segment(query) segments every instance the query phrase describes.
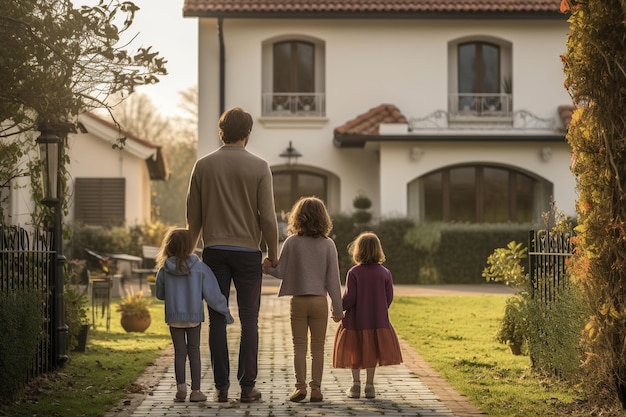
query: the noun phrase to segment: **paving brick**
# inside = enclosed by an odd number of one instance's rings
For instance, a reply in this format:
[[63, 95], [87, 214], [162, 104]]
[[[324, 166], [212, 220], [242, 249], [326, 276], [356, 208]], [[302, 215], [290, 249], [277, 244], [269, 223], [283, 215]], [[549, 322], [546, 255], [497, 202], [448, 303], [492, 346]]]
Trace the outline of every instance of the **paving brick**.
[[[221, 417], [258, 416], [276, 417], [287, 416], [376, 416], [380, 415], [438, 417], [477, 416], [482, 414], [440, 376], [405, 342], [401, 342], [405, 364], [377, 368], [375, 377], [376, 399], [350, 399], [344, 394], [352, 384], [350, 369], [332, 369], [332, 347], [337, 324], [329, 320], [325, 353], [325, 368], [321, 388], [324, 395], [324, 402], [312, 403], [306, 398], [302, 403], [293, 403], [287, 400], [295, 384], [288, 297], [278, 297], [274, 294], [263, 294], [259, 322], [259, 367], [256, 387], [262, 392], [262, 401], [248, 404], [239, 402], [239, 390], [236, 377], [240, 329], [234, 296], [231, 300], [231, 309], [236, 320], [235, 324], [228, 327], [229, 347], [231, 358], [231, 386], [228, 403], [213, 402], [213, 380], [208, 345], [208, 324], [203, 322], [201, 352], [203, 370], [201, 388], [208, 398], [206, 402], [194, 403], [173, 401], [176, 390], [172, 348], [164, 352], [165, 359], [169, 361], [157, 383], [150, 387], [144, 398], [129, 407], [119, 406], [106, 417], [183, 416], [205, 416], [209, 415]], [[190, 384], [190, 373], [187, 369], [187, 383]]]

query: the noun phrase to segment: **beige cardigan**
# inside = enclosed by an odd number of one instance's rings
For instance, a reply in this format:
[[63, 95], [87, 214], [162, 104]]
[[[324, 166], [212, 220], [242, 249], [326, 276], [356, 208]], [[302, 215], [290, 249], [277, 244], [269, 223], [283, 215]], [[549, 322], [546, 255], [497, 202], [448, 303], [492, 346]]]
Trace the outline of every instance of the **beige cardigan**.
[[305, 236], [291, 235], [284, 241], [281, 251], [277, 268], [269, 268], [269, 274], [282, 280], [278, 296], [290, 295], [294, 296], [303, 295], [329, 295], [331, 299], [331, 312], [334, 317], [343, 317], [340, 276], [336, 245], [332, 239], [322, 237], [316, 238]]

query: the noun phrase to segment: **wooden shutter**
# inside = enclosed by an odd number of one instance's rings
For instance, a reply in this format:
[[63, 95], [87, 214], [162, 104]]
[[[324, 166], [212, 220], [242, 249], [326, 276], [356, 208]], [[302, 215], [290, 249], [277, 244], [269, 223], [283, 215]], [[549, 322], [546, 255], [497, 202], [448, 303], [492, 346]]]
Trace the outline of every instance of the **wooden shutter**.
[[83, 224], [90, 225], [108, 226], [115, 225], [123, 225], [125, 220], [125, 178], [77, 178], [75, 182], [74, 196], [75, 202], [75, 220]]

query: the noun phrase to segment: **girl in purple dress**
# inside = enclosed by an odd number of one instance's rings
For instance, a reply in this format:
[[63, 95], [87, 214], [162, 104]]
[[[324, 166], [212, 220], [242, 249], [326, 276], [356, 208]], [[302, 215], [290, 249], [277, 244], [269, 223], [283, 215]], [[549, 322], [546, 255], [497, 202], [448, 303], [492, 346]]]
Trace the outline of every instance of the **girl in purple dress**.
[[363, 232], [348, 247], [355, 265], [347, 273], [346, 286], [342, 299], [345, 316], [336, 333], [333, 354], [333, 368], [352, 368], [353, 385], [346, 394], [350, 398], [359, 398], [361, 393], [360, 370], [366, 368], [366, 380], [364, 392], [366, 398], [376, 398], [373, 382], [376, 366], [394, 365], [402, 363], [402, 356], [398, 338], [389, 320], [388, 309], [393, 299], [393, 284], [391, 272], [381, 264], [386, 260], [379, 238], [373, 232]]

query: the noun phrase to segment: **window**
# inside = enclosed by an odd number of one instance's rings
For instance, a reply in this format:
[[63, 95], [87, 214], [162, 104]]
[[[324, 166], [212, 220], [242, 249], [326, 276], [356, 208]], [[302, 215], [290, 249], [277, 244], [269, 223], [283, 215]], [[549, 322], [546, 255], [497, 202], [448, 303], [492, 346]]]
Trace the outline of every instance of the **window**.
[[450, 65], [449, 70], [450, 76], [449, 85], [450, 91], [449, 110], [450, 116], [510, 117], [512, 109], [511, 100], [512, 96], [511, 71], [511, 44], [498, 39], [486, 38], [480, 39], [463, 40], [451, 43], [449, 49]]
[[489, 223], [509, 222], [524, 223], [536, 221], [542, 212], [547, 210], [552, 190], [552, 184], [544, 180], [534, 178], [522, 172], [501, 167], [489, 166], [456, 166], [446, 168], [433, 172], [415, 180], [409, 184], [409, 215], [422, 221], [437, 222], [466, 222]]
[[83, 224], [90, 225], [106, 226], [117, 225], [123, 225], [125, 218], [125, 178], [77, 178], [75, 184], [74, 192], [75, 206], [75, 220]]
[[324, 45], [321, 41], [310, 38], [294, 39], [290, 38], [284, 39], [279, 38], [264, 42], [263, 51], [263, 112], [263, 116], [323, 116], [325, 112], [324, 75]]
[[294, 203], [302, 196], [315, 196], [327, 202], [327, 180], [325, 176], [314, 173], [295, 170], [285, 171], [273, 173], [274, 185], [275, 204], [277, 213], [288, 213], [291, 209]]

